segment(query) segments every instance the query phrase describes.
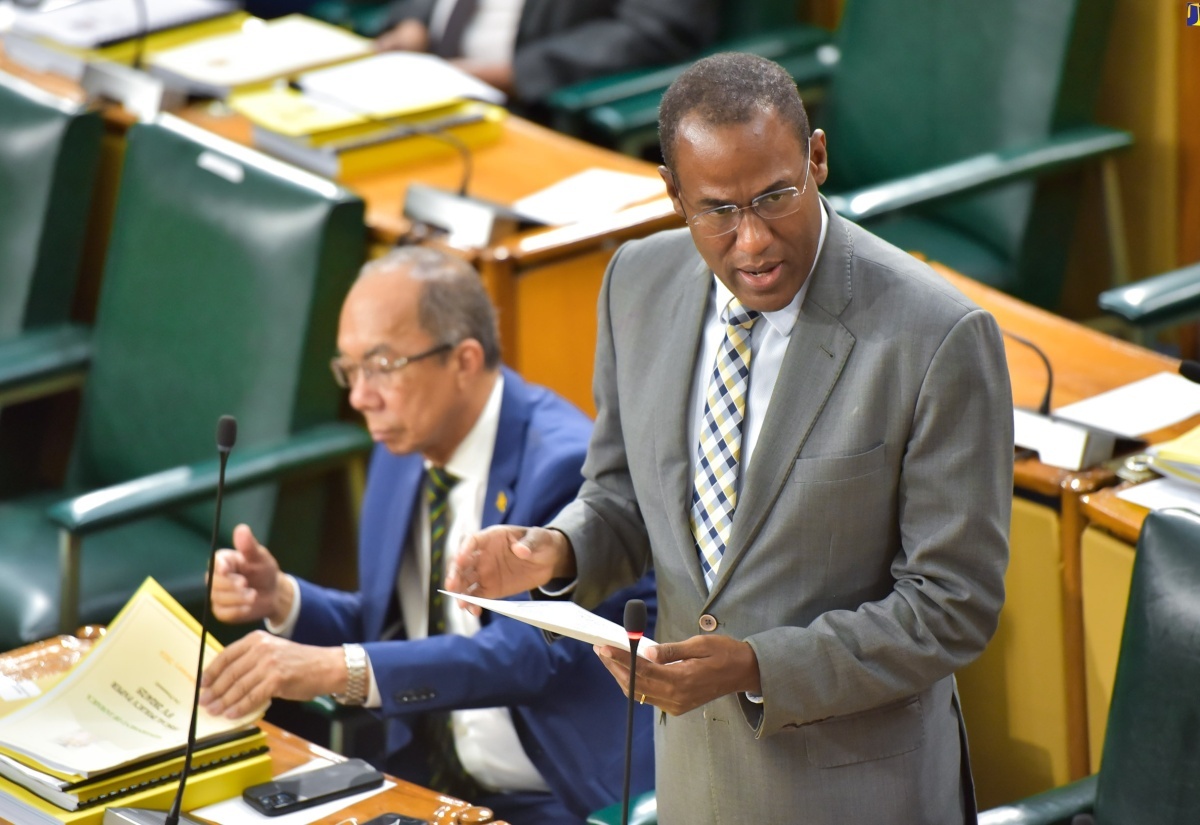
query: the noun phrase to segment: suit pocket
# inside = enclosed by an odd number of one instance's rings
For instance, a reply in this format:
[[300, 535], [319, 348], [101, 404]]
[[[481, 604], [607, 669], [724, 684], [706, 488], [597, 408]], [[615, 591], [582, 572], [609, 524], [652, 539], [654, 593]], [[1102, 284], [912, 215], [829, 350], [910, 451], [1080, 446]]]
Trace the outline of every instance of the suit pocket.
[[842, 717], [833, 718], [804, 726], [808, 761], [816, 767], [829, 768], [877, 760], [913, 751], [921, 746], [923, 739], [923, 712], [919, 696], [914, 695], [888, 706]]
[[855, 455], [806, 458], [796, 459], [791, 478], [794, 483], [825, 483], [856, 478], [868, 475], [885, 467], [886, 452], [884, 443], [880, 443], [865, 451]]

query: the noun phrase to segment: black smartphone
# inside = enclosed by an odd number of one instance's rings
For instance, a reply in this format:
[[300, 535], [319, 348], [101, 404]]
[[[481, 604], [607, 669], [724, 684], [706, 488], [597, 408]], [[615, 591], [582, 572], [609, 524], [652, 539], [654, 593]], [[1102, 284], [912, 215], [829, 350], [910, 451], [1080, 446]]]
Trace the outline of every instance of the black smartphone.
[[378, 787], [383, 783], [384, 775], [360, 758], [345, 761], [250, 787], [243, 791], [243, 799], [253, 808], [267, 816], [277, 816]]
[[401, 814], [393, 813], [385, 813], [363, 823], [363, 825], [430, 825], [428, 820], [420, 819]]

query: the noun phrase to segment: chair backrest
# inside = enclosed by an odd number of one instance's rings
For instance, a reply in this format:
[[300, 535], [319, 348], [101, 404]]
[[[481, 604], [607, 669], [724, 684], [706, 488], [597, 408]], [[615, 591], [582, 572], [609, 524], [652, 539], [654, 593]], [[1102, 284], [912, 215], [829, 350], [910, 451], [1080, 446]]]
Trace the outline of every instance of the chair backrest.
[[[846, 191], [915, 173], [980, 153], [1021, 146], [1048, 137], [1058, 130], [1092, 122], [1114, 0], [990, 0], [984, 3], [955, 3], [942, 0], [847, 0], [837, 36], [842, 58], [820, 117], [828, 132], [831, 172], [830, 191]], [[1061, 242], [1075, 227], [1077, 186], [1021, 183], [925, 209], [924, 213], [982, 243], [1019, 267], [1039, 263], [1026, 256], [1058, 258], [1039, 265], [1042, 271], [1061, 271], [1068, 245]], [[1057, 283], [1047, 287], [1054, 295], [1039, 294], [1037, 284], [1022, 284], [1017, 293], [1043, 304], [1057, 299]]]
[[0, 73], [0, 282], [0, 339], [11, 337], [24, 330], [67, 320], [76, 286], [84, 237], [100, 155], [103, 128], [99, 114], [47, 93], [12, 76]]
[[796, 0], [725, 0], [722, 7], [722, 25], [720, 31], [720, 40], [726, 40], [766, 33], [797, 24], [798, 18], [798, 5]]
[[1200, 821], [1200, 515], [1184, 510], [1153, 512], [1146, 519], [1138, 542], [1127, 613], [1097, 786], [1095, 813], [1098, 825], [1134, 825], [1139, 822], [1160, 825], [1191, 825]]
[[[215, 456], [214, 429], [219, 415], [229, 413], [239, 418], [239, 446], [272, 443], [308, 426], [337, 418], [341, 397], [326, 364], [334, 349], [339, 306], [364, 257], [366, 236], [362, 200], [341, 187], [167, 116], [155, 124], [138, 124], [130, 130], [95, 325], [93, 365], [87, 381], [72, 460], [71, 484], [90, 489]], [[271, 523], [302, 535], [321, 514], [312, 501], [292, 507], [282, 519], [275, 488], [239, 494], [226, 503], [224, 529], [243, 519], [263, 530]], [[211, 505], [178, 516], [201, 531], [211, 529]]]

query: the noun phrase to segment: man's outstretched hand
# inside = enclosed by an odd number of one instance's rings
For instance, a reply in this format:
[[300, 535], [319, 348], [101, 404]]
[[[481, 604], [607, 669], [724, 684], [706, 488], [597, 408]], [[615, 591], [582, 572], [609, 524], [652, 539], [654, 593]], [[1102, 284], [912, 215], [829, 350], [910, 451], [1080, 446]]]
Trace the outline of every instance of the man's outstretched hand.
[[[539, 587], [556, 578], [575, 578], [575, 563], [573, 551], [565, 535], [555, 530], [504, 525], [498, 525], [473, 534], [464, 540], [450, 566], [445, 583], [446, 591], [486, 598], [501, 598]], [[465, 608], [478, 616], [481, 608], [461, 602]]]

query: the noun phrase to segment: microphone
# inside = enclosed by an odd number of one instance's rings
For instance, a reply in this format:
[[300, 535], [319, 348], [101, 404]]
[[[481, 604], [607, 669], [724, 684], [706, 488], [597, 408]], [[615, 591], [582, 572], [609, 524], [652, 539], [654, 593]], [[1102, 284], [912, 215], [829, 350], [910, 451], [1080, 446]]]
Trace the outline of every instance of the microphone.
[[644, 601], [640, 599], [631, 599], [625, 604], [623, 625], [628, 636], [631, 657], [628, 697], [625, 761], [622, 800], [622, 825], [628, 825], [630, 801], [630, 790], [635, 689], [636, 685], [636, 662], [638, 645], [644, 634], [647, 621], [647, 609]]
[[1037, 409], [1038, 413], [1044, 416], [1050, 416], [1051, 397], [1053, 385], [1053, 371], [1049, 360], [1044, 351], [1032, 341], [1001, 328], [1002, 335], [1024, 345], [1034, 351], [1042, 361], [1045, 366], [1047, 377], [1045, 393]]
[[1200, 361], [1185, 359], [1181, 361], [1178, 371], [1180, 375], [1188, 380], [1196, 383], [1200, 383]]
[[201, 825], [194, 820], [181, 816], [180, 810], [196, 744], [196, 732], [198, 719], [200, 687], [207, 637], [208, 606], [211, 598], [227, 460], [237, 438], [237, 421], [233, 416], [225, 415], [218, 420], [216, 438], [219, 461], [219, 470], [215, 501], [215, 508], [208, 563], [206, 592], [201, 613], [201, 634], [189, 730], [177, 792], [170, 810], [166, 812], [137, 808], [110, 808], [105, 811], [103, 825], [178, 825], [181, 821], [187, 825]]

